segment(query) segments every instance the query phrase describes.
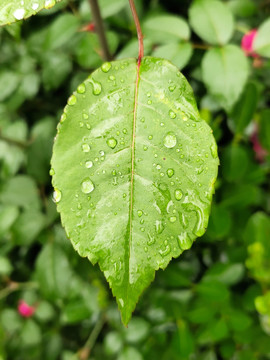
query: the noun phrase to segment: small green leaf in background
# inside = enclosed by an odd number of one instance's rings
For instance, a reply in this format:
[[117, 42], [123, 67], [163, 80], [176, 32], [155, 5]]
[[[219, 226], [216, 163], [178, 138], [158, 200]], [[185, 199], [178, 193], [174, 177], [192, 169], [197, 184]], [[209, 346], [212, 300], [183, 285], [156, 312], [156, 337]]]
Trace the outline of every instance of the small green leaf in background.
[[269, 18], [263, 22], [259, 27], [258, 29], [258, 33], [256, 34], [253, 47], [255, 52], [262, 56], [269, 57], [270, 57], [270, 36], [269, 38], [270, 30], [270, 18]]
[[12, 23], [19, 20], [25, 19], [35, 14], [44, 8], [48, 9], [54, 6], [58, 2], [62, 0], [24, 0], [23, 2], [15, 0], [1, 0], [0, 9], [0, 26]]
[[235, 45], [227, 45], [220, 48], [214, 48], [207, 51], [203, 58], [202, 65], [202, 74], [203, 80], [208, 90], [219, 102], [226, 111], [230, 111], [240, 96], [243, 90], [248, 77], [249, 69], [248, 62], [243, 52]]
[[195, 33], [205, 41], [211, 44], [216, 45], [223, 45], [227, 43], [230, 39], [233, 33], [234, 27], [234, 22], [232, 14], [228, 7], [221, 1], [217, 0], [194, 0], [189, 10], [189, 15], [190, 23]]
[[155, 48], [152, 54], [155, 57], [159, 57], [168, 59], [170, 61], [180, 69], [180, 70], [184, 68], [188, 63], [191, 57], [193, 52], [192, 45], [189, 43], [172, 43], [170, 44], [162, 45]]
[[53, 152], [52, 165], [53, 183], [55, 190], [54, 197], [68, 235], [74, 246], [81, 256], [86, 257], [94, 264], [98, 262], [108, 281], [117, 300], [123, 322], [127, 324], [143, 289], [152, 281], [156, 270], [165, 268], [173, 257], [177, 257], [185, 250], [190, 248], [195, 238], [204, 234], [207, 226], [213, 187], [217, 174], [218, 158], [216, 144], [209, 126], [200, 118], [190, 86], [176, 67], [167, 61], [159, 58], [144, 57], [140, 67], [138, 91], [138, 105], [134, 105], [137, 70], [135, 59], [106, 63], [86, 80], [69, 99], [60, 123]]
[[234, 144], [227, 147], [224, 151], [222, 160], [222, 169], [224, 178], [229, 182], [237, 182], [241, 180], [245, 175], [249, 167], [249, 157], [246, 148], [240, 145], [234, 145]]
[[179, 16], [171, 15], [163, 16], [155, 16], [148, 19], [142, 23], [142, 27], [143, 31], [145, 37], [149, 39], [153, 42], [159, 44], [167, 44], [171, 42], [178, 42], [183, 40], [187, 41], [190, 36], [190, 30], [188, 25], [186, 21]]
[[256, 85], [250, 82], [249, 82], [246, 87], [241, 97], [233, 109], [232, 113], [230, 115], [231, 120], [232, 118], [233, 126], [232, 124], [233, 129], [236, 134], [242, 134], [251, 121], [256, 110], [257, 105], [258, 101], [258, 91]]

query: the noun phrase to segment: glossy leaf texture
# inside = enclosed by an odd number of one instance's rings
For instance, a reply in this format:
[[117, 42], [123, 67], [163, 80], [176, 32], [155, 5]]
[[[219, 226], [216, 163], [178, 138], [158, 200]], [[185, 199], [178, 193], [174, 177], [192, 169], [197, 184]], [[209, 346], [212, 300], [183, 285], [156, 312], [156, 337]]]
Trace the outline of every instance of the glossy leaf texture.
[[62, 0], [21, 0], [23, 1], [15, 0], [1, 0], [0, 5], [0, 26], [18, 21], [19, 20], [25, 19], [31, 16], [36, 14], [38, 12], [43, 9], [49, 9], [55, 5], [56, 3]]
[[53, 150], [51, 175], [53, 175], [54, 197], [64, 227], [75, 248], [81, 256], [88, 257], [93, 264], [98, 263], [110, 285], [121, 312], [123, 324], [127, 324], [142, 292], [154, 278], [156, 270], [166, 268], [169, 262], [191, 246], [196, 237], [203, 235], [207, 226], [214, 184], [217, 175], [218, 161], [217, 148], [211, 129], [199, 116], [191, 87], [176, 67], [167, 61], [159, 58], [144, 57], [138, 71], [136, 59], [126, 59], [104, 64], [82, 83], [69, 99], [60, 122]]

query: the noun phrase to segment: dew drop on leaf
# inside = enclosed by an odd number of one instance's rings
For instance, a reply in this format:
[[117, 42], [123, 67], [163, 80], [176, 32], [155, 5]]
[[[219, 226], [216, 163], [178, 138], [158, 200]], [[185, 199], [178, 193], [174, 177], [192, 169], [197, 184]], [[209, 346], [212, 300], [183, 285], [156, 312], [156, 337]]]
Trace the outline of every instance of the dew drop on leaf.
[[106, 73], [110, 70], [112, 65], [111, 64], [110, 62], [106, 62], [102, 64], [101, 69], [104, 73]]
[[171, 119], [175, 119], [176, 117], [176, 115], [174, 111], [170, 110], [169, 113], [169, 115]]
[[175, 134], [171, 132], [169, 132], [164, 138], [163, 142], [165, 147], [170, 148], [176, 147], [175, 146], [177, 142]]
[[117, 140], [116, 139], [112, 137], [113, 138], [109, 138], [106, 142], [108, 146], [112, 149], [113, 149], [115, 148], [117, 144]]
[[55, 172], [53, 168], [51, 168], [49, 172], [49, 175], [52, 176], [56, 173]]
[[171, 223], [174, 223], [175, 222], [177, 218], [175, 216], [171, 216], [169, 219]]
[[91, 193], [94, 189], [94, 185], [92, 181], [91, 182], [90, 178], [87, 178], [82, 182], [81, 187], [82, 192], [86, 194]]
[[167, 170], [167, 175], [170, 179], [174, 174], [174, 170], [170, 168]]
[[83, 152], [88, 153], [90, 150], [90, 146], [87, 144], [82, 144], [82, 148]]
[[143, 214], [143, 211], [142, 210], [138, 210], [137, 213], [140, 218]]
[[175, 194], [175, 199], [178, 201], [182, 199], [183, 194], [181, 190], [177, 189], [176, 188], [175, 192], [174, 196]]
[[59, 203], [61, 199], [62, 193], [61, 195], [61, 191], [56, 188], [55, 187], [55, 191], [53, 193], [53, 200], [55, 203]]
[[100, 94], [102, 89], [101, 84], [97, 81], [96, 81], [90, 76], [88, 79], [88, 81], [92, 84], [93, 90], [93, 94], [97, 96], [98, 95]]
[[71, 106], [76, 104], [77, 100], [76, 96], [74, 94], [70, 96], [68, 100], [68, 104], [71, 105]]
[[86, 89], [85, 84], [83, 83], [79, 85], [77, 89], [77, 92], [81, 94], [85, 93]]
[[19, 20], [23, 19], [25, 12], [25, 10], [23, 9], [16, 9], [13, 14], [13, 15], [15, 18], [15, 19]]
[[93, 166], [93, 162], [89, 160], [90, 161], [86, 161], [85, 163], [85, 167], [87, 168], [91, 168]]

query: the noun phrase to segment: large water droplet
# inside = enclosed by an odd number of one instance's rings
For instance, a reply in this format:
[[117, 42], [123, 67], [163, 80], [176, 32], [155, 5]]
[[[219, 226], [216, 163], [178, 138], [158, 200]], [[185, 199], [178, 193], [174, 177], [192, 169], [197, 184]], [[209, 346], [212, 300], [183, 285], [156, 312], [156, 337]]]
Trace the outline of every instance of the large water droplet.
[[87, 144], [82, 144], [82, 148], [83, 152], [88, 153], [90, 150], [90, 146]]
[[161, 234], [163, 232], [164, 228], [163, 224], [161, 220], [156, 220], [155, 223], [155, 229], [157, 233], [157, 234]]
[[86, 89], [85, 84], [83, 83], [79, 85], [77, 89], [77, 92], [81, 94], [85, 93]]
[[180, 189], [176, 189], [175, 192], [174, 196], [175, 194], [175, 199], [178, 201], [182, 199], [183, 194], [181, 190]]
[[62, 193], [61, 195], [61, 191], [56, 188], [55, 189], [55, 190], [53, 194], [53, 200], [55, 203], [59, 203], [61, 199]]
[[68, 105], [72, 105], [71, 106], [76, 104], [77, 100], [76, 96], [74, 94], [70, 96], [68, 100]]
[[89, 160], [90, 161], [86, 161], [85, 163], [85, 167], [87, 168], [91, 168], [93, 166], [93, 162]]
[[164, 138], [163, 142], [165, 147], [170, 148], [176, 147], [175, 146], [177, 142], [177, 140], [175, 134], [171, 132], [169, 132]]
[[91, 182], [90, 178], [87, 178], [82, 182], [81, 187], [82, 192], [86, 194], [91, 193], [94, 189], [94, 185], [92, 181]]
[[106, 73], [110, 70], [112, 66], [110, 62], [106, 62], [102, 64], [101, 69], [102, 71]]
[[143, 214], [143, 211], [142, 210], [138, 210], [137, 213], [140, 218]]
[[165, 256], [169, 254], [171, 250], [170, 246], [168, 245], [167, 245], [164, 250], [159, 250], [160, 255], [164, 257]]
[[170, 179], [174, 174], [174, 170], [170, 168], [170, 169], [167, 170], [167, 175]]
[[112, 149], [113, 149], [115, 148], [117, 144], [117, 140], [116, 139], [112, 137], [113, 138], [109, 138], [106, 142], [108, 146]]
[[176, 115], [174, 111], [170, 110], [169, 113], [169, 115], [171, 119], [175, 119], [176, 117]]
[[88, 81], [92, 84], [93, 88], [93, 94], [95, 95], [99, 95], [101, 92], [102, 88], [101, 84], [97, 81], [96, 81], [90, 76], [88, 79]]
[[25, 10], [23, 9], [16, 9], [13, 14], [13, 15], [15, 18], [15, 19], [19, 20], [23, 19], [25, 12]]
[[213, 143], [210, 147], [211, 153], [213, 157], [213, 158], [217, 158], [218, 154], [217, 150], [217, 146], [216, 143]]

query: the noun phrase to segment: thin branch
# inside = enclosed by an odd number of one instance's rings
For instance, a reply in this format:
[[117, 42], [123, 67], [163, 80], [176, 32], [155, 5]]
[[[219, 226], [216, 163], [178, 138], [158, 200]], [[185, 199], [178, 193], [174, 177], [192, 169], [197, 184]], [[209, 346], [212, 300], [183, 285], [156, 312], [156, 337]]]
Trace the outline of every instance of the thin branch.
[[90, 5], [96, 30], [97, 33], [99, 38], [100, 43], [102, 50], [103, 56], [104, 61], [109, 61], [111, 60], [111, 56], [109, 50], [104, 27], [103, 21], [101, 16], [100, 9], [98, 4], [98, 0], [89, 0]]
[[143, 36], [141, 28], [140, 23], [137, 12], [135, 7], [134, 0], [129, 0], [129, 2], [131, 10], [136, 27], [138, 39], [139, 44], [138, 63], [139, 65], [141, 62], [142, 57], [143, 59], [144, 53]]
[[104, 314], [101, 314], [100, 318], [98, 320], [95, 325], [93, 330], [92, 331], [83, 348], [78, 351], [79, 359], [82, 360], [87, 360], [89, 357], [93, 348], [100, 333], [105, 323], [105, 318]]

